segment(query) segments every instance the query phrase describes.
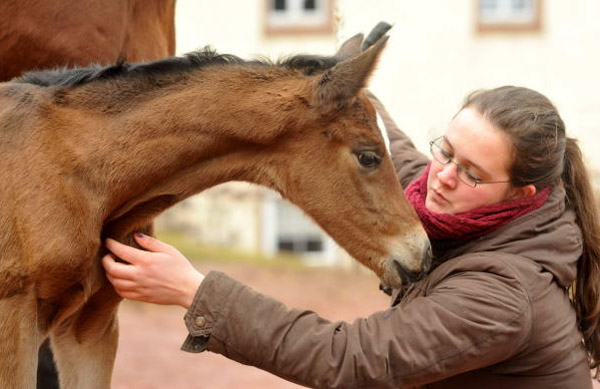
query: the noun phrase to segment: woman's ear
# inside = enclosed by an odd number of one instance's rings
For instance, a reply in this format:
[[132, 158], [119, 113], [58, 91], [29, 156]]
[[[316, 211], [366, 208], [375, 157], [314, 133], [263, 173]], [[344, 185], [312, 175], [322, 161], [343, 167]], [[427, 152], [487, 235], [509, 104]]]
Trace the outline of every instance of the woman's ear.
[[523, 186], [513, 188], [513, 198], [522, 197], [534, 196], [537, 192], [535, 185], [531, 184]]

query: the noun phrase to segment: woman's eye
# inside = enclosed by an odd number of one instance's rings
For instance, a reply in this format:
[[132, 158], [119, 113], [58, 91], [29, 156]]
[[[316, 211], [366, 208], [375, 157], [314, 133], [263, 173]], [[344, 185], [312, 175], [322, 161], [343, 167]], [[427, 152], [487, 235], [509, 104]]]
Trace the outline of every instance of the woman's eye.
[[481, 180], [480, 179], [470, 171], [467, 169], [465, 169], [465, 173], [469, 179], [473, 181], [473, 182], [477, 182]]
[[440, 151], [443, 156], [448, 159], [451, 159], [452, 158], [452, 154], [449, 152], [441, 148], [440, 147]]
[[357, 158], [361, 166], [362, 166], [366, 168], [373, 168], [378, 167], [381, 161], [381, 157], [377, 154], [374, 152], [361, 152], [357, 154]]

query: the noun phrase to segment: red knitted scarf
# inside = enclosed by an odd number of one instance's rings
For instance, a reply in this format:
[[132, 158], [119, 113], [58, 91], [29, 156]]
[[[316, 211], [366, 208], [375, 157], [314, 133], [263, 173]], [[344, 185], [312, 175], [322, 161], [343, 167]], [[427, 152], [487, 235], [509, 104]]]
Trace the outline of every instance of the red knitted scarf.
[[409, 201], [416, 211], [430, 239], [473, 239], [488, 234], [513, 220], [538, 208], [546, 201], [552, 191], [552, 187], [547, 187], [533, 196], [526, 196], [506, 201], [479, 207], [469, 211], [457, 214], [444, 214], [432, 212], [426, 208], [425, 203], [427, 192], [427, 183], [430, 166], [429, 164], [424, 173], [406, 188], [405, 193]]

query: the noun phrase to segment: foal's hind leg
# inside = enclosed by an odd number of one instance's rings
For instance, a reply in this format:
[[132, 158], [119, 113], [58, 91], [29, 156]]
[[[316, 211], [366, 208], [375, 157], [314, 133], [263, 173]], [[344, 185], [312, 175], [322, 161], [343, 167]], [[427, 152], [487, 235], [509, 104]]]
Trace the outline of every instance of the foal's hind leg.
[[109, 283], [107, 284], [95, 294], [91, 298], [74, 317], [56, 328], [51, 335], [52, 348], [58, 369], [61, 389], [91, 389], [110, 388], [113, 365], [116, 353], [118, 338], [118, 330], [116, 314], [118, 305], [121, 299], [116, 294]]
[[24, 292], [13, 296], [0, 298], [0, 388], [34, 389], [36, 385], [36, 377], [38, 349], [42, 339], [38, 326], [37, 307], [32, 293]]

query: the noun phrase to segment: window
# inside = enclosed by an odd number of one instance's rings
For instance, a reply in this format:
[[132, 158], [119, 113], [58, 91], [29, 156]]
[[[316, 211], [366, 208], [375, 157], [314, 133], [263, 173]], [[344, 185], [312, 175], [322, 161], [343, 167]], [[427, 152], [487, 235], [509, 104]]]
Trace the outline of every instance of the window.
[[278, 242], [278, 251], [284, 251], [291, 252], [299, 254], [312, 253], [320, 253], [324, 251], [324, 247], [323, 240], [321, 236], [290, 236], [288, 237], [279, 237]]
[[317, 254], [321, 253], [325, 250], [324, 235], [320, 228], [302, 211], [287, 201], [281, 200], [276, 204], [275, 212], [277, 231], [276, 235], [277, 243], [277, 247], [279, 251], [287, 251], [302, 254]]
[[266, 12], [265, 30], [267, 34], [288, 33], [333, 33], [333, 0], [265, 0], [267, 5]]
[[516, 31], [539, 31], [541, 28], [541, 12], [542, 0], [476, 0], [477, 7], [476, 11], [477, 29], [479, 32]]
[[284, 0], [275, 0], [274, 3], [274, 8], [273, 6], [274, 11], [280, 12], [284, 12], [286, 9], [286, 1]]

